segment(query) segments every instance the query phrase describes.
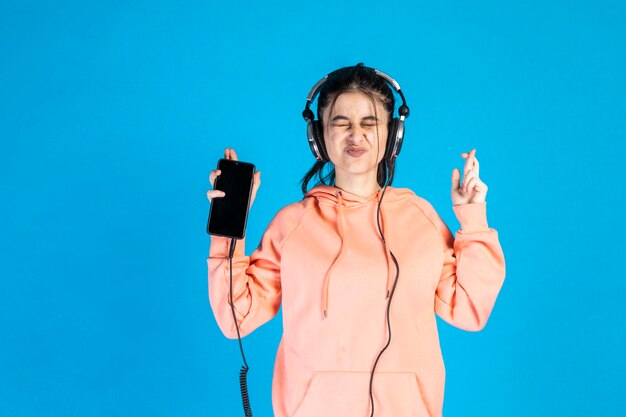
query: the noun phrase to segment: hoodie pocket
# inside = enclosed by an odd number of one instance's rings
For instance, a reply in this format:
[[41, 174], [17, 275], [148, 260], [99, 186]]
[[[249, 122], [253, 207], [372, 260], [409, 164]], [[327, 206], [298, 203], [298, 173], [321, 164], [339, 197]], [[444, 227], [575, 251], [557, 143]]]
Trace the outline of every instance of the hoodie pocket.
[[[371, 414], [369, 391], [370, 372], [314, 372], [312, 379], [303, 398], [292, 417], [367, 417]], [[376, 417], [429, 417], [428, 411], [420, 391], [416, 375], [412, 372], [376, 372], [374, 376], [373, 391]]]

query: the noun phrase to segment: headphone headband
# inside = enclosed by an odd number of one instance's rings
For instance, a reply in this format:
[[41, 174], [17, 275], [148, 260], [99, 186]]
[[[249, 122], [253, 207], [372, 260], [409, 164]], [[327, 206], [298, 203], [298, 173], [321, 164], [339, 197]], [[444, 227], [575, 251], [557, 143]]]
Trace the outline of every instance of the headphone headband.
[[[307, 100], [303, 117], [307, 122], [312, 121], [314, 117], [308, 117], [312, 114], [306, 111], [310, 110], [310, 106], [315, 98], [318, 94], [321, 87], [327, 80], [329, 77], [339, 70], [336, 70], [325, 76], [318, 81], [311, 89], [307, 96]], [[409, 110], [404, 95], [398, 82], [394, 79], [385, 73], [376, 69], [368, 67], [363, 67], [374, 71], [378, 75], [385, 79], [398, 93], [402, 100], [402, 105], [406, 110], [406, 114], [400, 113], [401, 119], [404, 120], [404, 118], [408, 116]]]

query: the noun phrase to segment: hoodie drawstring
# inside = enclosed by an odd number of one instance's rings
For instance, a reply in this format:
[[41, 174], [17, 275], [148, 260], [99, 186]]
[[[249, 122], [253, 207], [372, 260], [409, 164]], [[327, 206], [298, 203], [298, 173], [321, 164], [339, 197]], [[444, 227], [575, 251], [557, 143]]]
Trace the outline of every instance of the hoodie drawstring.
[[[342, 216], [343, 218], [343, 201], [341, 191], [336, 191], [335, 195], [338, 199], [337, 209], [338, 211], [338, 230], [340, 237], [341, 243], [339, 251], [325, 275], [323, 286], [323, 316], [325, 319], [328, 315], [329, 297], [329, 285], [331, 275], [335, 267], [343, 252], [344, 246], [344, 234]], [[387, 265], [387, 280], [384, 298], [388, 299], [392, 290], [393, 282], [391, 263], [391, 251], [387, 243], [387, 238], [383, 239]], [[382, 204], [380, 204], [381, 230], [384, 236], [385, 224], [385, 212]], [[376, 200], [378, 204], [380, 201], [380, 194], [376, 194]]]
[[328, 296], [329, 282], [330, 276], [336, 264], [342, 253], [344, 245], [344, 239], [342, 219], [342, 212], [343, 208], [342, 199], [342, 194], [340, 190], [335, 193], [339, 200], [337, 207], [338, 207], [338, 225], [339, 233], [341, 240], [341, 244], [339, 252], [328, 270], [325, 275], [324, 282], [324, 296], [323, 313], [323, 317], [326, 318], [328, 309]]
[[[391, 268], [391, 252], [388, 246], [387, 242], [387, 238], [384, 238], [383, 241], [384, 246], [386, 255], [387, 266], [387, 270], [388, 274], [385, 295], [385, 299], [388, 299], [392, 288], [392, 282], [393, 280]], [[384, 209], [382, 203], [380, 204], [381, 224], [381, 229], [383, 232], [384, 237], [385, 223], [385, 218]], [[380, 194], [378, 193], [376, 198], [378, 203], [380, 203]]]

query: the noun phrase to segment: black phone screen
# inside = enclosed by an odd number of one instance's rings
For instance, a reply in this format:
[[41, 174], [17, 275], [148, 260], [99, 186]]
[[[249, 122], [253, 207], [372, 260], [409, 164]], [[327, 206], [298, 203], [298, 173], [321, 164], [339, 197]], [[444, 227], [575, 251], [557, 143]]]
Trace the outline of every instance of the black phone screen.
[[212, 199], [207, 228], [209, 234], [240, 239], [244, 238], [248, 211], [252, 188], [255, 166], [250, 163], [225, 159], [219, 159], [218, 168], [222, 172], [215, 180], [214, 189], [225, 191], [225, 196]]

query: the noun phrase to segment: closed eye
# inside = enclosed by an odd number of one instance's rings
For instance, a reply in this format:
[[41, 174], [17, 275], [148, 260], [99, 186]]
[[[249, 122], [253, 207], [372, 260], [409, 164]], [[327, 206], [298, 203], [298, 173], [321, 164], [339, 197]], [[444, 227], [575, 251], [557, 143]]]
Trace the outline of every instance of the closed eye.
[[[350, 127], [353, 125], [344, 123], [339, 124], [337, 123], [333, 123], [332, 126], [335, 127]], [[373, 127], [377, 126], [377, 123], [374, 123], [371, 122], [367, 123], [363, 123], [362, 126], [367, 127]]]

